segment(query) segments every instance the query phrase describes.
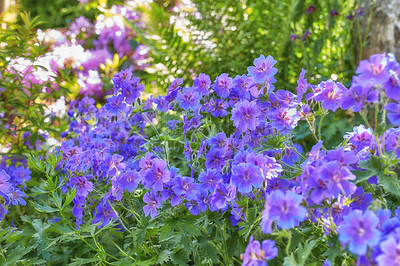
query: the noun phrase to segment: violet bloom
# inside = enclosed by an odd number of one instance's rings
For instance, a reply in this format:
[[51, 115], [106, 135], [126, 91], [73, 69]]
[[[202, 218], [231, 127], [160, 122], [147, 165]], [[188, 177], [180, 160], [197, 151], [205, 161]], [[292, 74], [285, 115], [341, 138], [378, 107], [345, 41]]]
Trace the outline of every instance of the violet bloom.
[[158, 215], [158, 213], [157, 208], [158, 210], [161, 206], [161, 197], [158, 197], [156, 192], [154, 190], [150, 190], [150, 195], [148, 191], [143, 197], [143, 202], [147, 203], [148, 204], [143, 207], [143, 211], [147, 217], [150, 213], [151, 218], [153, 218]]
[[321, 82], [318, 86], [318, 88], [319, 92], [314, 95], [314, 100], [318, 102], [322, 102], [322, 107], [328, 110], [331, 110], [335, 112], [339, 107], [341, 105], [343, 96], [347, 92], [347, 88], [342, 85], [341, 83], [337, 82], [336, 83], [331, 80], [329, 80], [325, 82]]
[[259, 124], [260, 123], [258, 118], [261, 114], [261, 111], [259, 107], [255, 101], [250, 102], [247, 100], [242, 101], [237, 103], [232, 111], [232, 115], [231, 120], [233, 120], [233, 125], [242, 132], [249, 130], [255, 130], [256, 128]]
[[379, 221], [375, 213], [369, 210], [363, 212], [359, 210], [353, 210], [351, 213], [344, 217], [344, 223], [336, 230], [339, 234], [339, 240], [343, 243], [348, 243], [350, 251], [358, 255], [366, 255], [368, 246], [373, 247], [379, 243], [380, 237], [380, 233], [377, 228]]
[[111, 203], [113, 201], [108, 197], [110, 196], [105, 196], [95, 209], [96, 210], [96, 214], [94, 218], [92, 223], [95, 224], [101, 221], [103, 221], [103, 223], [97, 227], [99, 228], [108, 224], [111, 220], [115, 220], [118, 219], [118, 213], [115, 212], [108, 201], [109, 199]]
[[260, 246], [260, 242], [256, 240], [253, 240], [253, 236], [251, 236], [249, 242], [243, 255], [243, 261], [242, 266], [268, 266], [267, 261], [272, 259], [276, 257], [278, 253], [278, 249], [275, 245], [275, 241], [269, 239], [262, 241], [262, 243]]
[[396, 126], [400, 125], [400, 104], [398, 103], [390, 103], [385, 106], [385, 110], [387, 111], [387, 116], [389, 120], [392, 124]]
[[386, 265], [399, 266], [400, 264], [400, 241], [391, 235], [389, 238], [384, 241], [380, 243], [380, 248], [382, 252], [376, 259], [378, 263], [378, 266], [388, 266]]
[[307, 9], [305, 13], [307, 15], [315, 12], [316, 11], [316, 7], [314, 5], [310, 5]]
[[228, 202], [233, 202], [236, 196], [236, 187], [225, 183], [223, 181], [219, 181], [210, 199], [209, 206], [211, 211], [221, 210], [224, 211], [228, 208]]
[[201, 73], [194, 81], [193, 85], [196, 89], [200, 96], [204, 96], [209, 94], [210, 84], [211, 86], [211, 81], [209, 76], [203, 73]]
[[268, 77], [272, 77], [278, 72], [277, 68], [273, 67], [276, 63], [277, 62], [272, 56], [268, 55], [266, 59], [264, 55], [260, 55], [260, 57], [255, 59], [253, 63], [254, 65], [247, 68], [249, 75], [250, 76], [254, 77], [254, 83], [258, 84], [262, 84], [266, 81]]
[[227, 110], [229, 106], [227, 102], [220, 99], [216, 99], [215, 105], [215, 109], [210, 113], [215, 117], [221, 117], [221, 118], [227, 115]]
[[119, 182], [121, 187], [129, 192], [131, 192], [138, 187], [138, 185], [141, 180], [141, 179], [138, 172], [134, 170], [130, 170], [132, 171], [127, 171], [121, 174]]
[[297, 34], [292, 34], [290, 37], [290, 38], [292, 41], [293, 42], [294, 42], [299, 38]]
[[123, 112], [125, 111], [126, 105], [124, 102], [124, 98], [123, 95], [120, 95], [116, 96], [114, 95], [106, 100], [109, 102], [105, 105], [106, 109], [110, 112], [111, 115], [113, 115], [117, 116], [121, 110], [122, 113]]
[[251, 163], [242, 163], [232, 167], [232, 176], [231, 178], [232, 184], [238, 187], [238, 191], [242, 193], [247, 193], [251, 192], [253, 187], [258, 188], [260, 188], [263, 180], [263, 178], [260, 171], [260, 168]]
[[207, 169], [206, 172], [202, 171], [199, 176], [198, 179], [198, 181], [202, 183], [202, 187], [205, 189], [206, 189], [211, 192], [213, 192], [218, 182], [222, 179], [222, 175], [219, 173], [214, 169]]
[[222, 74], [216, 78], [215, 82], [216, 83], [211, 86], [220, 98], [227, 98], [230, 94], [231, 90], [233, 86], [233, 82], [232, 78], [229, 77], [228, 74], [224, 73]]
[[359, 65], [355, 73], [359, 75], [359, 80], [363, 81], [362, 85], [367, 84], [378, 85], [382, 85], [388, 81], [389, 77], [388, 65], [390, 64], [390, 59], [395, 56], [391, 54], [386, 55], [386, 53], [381, 54], [376, 54], [370, 56], [369, 60], [364, 60], [360, 61]]
[[89, 181], [88, 182], [88, 177], [91, 177], [89, 176], [74, 176], [71, 181], [75, 184], [76, 188], [76, 195], [80, 196], [78, 197], [86, 198], [93, 189], [93, 183]]
[[270, 219], [277, 221], [278, 226], [284, 229], [290, 229], [297, 225], [306, 219], [306, 215], [307, 211], [306, 208], [300, 205], [303, 199], [303, 197], [289, 190], [284, 193], [280, 190], [275, 190], [277, 191], [272, 192], [269, 199], [270, 199], [269, 205], [271, 206], [268, 214], [269, 214]]
[[224, 151], [222, 149], [218, 148], [212, 148], [205, 156], [206, 160], [205, 165], [207, 169], [211, 169], [213, 168], [220, 172], [225, 164], [225, 158], [224, 160], [225, 155]]
[[284, 131], [291, 130], [297, 126], [297, 123], [300, 119], [300, 115], [296, 108], [276, 108], [278, 109], [271, 110], [268, 114], [267, 112], [267, 117], [272, 120], [271, 126], [279, 131]]
[[302, 70], [297, 81], [297, 85], [296, 89], [297, 93], [297, 100], [299, 103], [302, 99], [303, 94], [306, 93], [307, 89], [308, 89], [309, 85], [307, 81], [308, 80], [304, 78], [305, 76], [306, 71], [303, 68]]
[[337, 197], [341, 193], [347, 197], [351, 196], [355, 191], [357, 187], [354, 183], [349, 182], [349, 180], [355, 180], [356, 176], [351, 173], [346, 166], [340, 167], [338, 161], [330, 161], [332, 162], [325, 163], [320, 167], [319, 167], [317, 171], [317, 175], [319, 176], [319, 180], [324, 180], [327, 184], [327, 189], [324, 195], [329, 196]]
[[201, 98], [200, 94], [192, 88], [190, 87], [186, 87], [182, 89], [182, 92], [178, 92], [177, 97], [177, 101], [180, 102], [180, 107], [186, 111], [190, 110], [194, 111], [200, 107], [202, 107], [201, 106], [200, 102]]
[[386, 84], [384, 84], [384, 88], [386, 89], [386, 96], [391, 99], [398, 101], [400, 101], [400, 64], [397, 64], [397, 71], [390, 71], [389, 79], [388, 80]]
[[333, 18], [339, 15], [339, 13], [335, 10], [331, 10], [330, 13], [331, 17]]
[[302, 36], [301, 39], [303, 42], [307, 39], [307, 37], [311, 36], [313, 34], [310, 32], [311, 31], [307, 29]]
[[133, 79], [123, 81], [121, 86], [122, 94], [125, 98], [125, 102], [129, 104], [134, 102], [141, 94], [141, 92], [143, 92], [145, 87], [144, 84], [140, 83], [140, 78], [136, 77], [131, 78]]
[[6, 170], [1, 170], [0, 173], [0, 192], [4, 194], [11, 192], [12, 184], [9, 182], [8, 181], [10, 180], [10, 176], [4, 171]]
[[151, 168], [148, 170], [144, 178], [144, 184], [145, 188], [149, 189], [151, 186], [155, 192], [160, 191], [162, 191], [163, 187], [163, 183], [166, 183], [170, 181], [170, 172], [167, 167], [167, 163], [163, 160], [156, 158], [153, 161]]

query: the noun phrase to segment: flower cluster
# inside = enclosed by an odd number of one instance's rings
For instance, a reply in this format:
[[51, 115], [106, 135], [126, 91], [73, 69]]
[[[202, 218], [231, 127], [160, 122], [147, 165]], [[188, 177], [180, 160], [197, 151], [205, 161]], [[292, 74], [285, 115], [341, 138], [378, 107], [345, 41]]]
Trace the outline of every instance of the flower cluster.
[[[94, 222], [101, 227], [118, 218], [119, 212], [114, 206], [134, 193], [141, 196], [143, 214], [155, 219], [163, 209], [184, 206], [193, 215], [211, 212], [230, 212], [232, 225], [241, 227], [247, 219], [248, 209], [243, 203], [249, 200], [262, 204], [260, 229], [266, 234], [303, 226], [305, 221], [313, 223], [328, 235], [338, 234], [344, 249], [348, 244], [350, 252], [359, 255], [359, 260], [380, 263], [395, 257], [399, 239], [397, 233], [400, 223], [386, 208], [375, 212], [368, 209], [374, 200], [370, 186], [363, 186], [356, 175], [364, 175], [369, 185], [377, 185], [377, 179], [366, 164], [384, 154], [391, 154], [393, 161], [399, 158], [399, 128], [391, 128], [379, 137], [373, 129], [360, 125], [346, 135], [341, 146], [328, 151], [320, 139], [305, 155], [301, 146], [293, 142], [290, 133], [302, 119], [311, 125], [315, 105], [322, 113], [346, 107], [354, 87], [348, 89], [338, 82], [329, 80], [314, 86], [308, 83], [303, 69], [297, 83], [297, 95], [288, 91], [274, 88], [275, 59], [262, 56], [253, 61], [255, 66], [248, 68], [248, 74], [232, 77], [221, 73], [213, 83], [208, 75], [200, 74], [190, 87], [182, 87], [182, 79], [173, 80], [165, 96], [140, 99], [145, 86], [126, 69], [114, 76], [114, 93], [103, 107], [96, 109], [93, 99], [85, 97], [79, 102], [71, 103], [69, 114], [73, 120], [66, 135], [69, 139], [62, 143], [63, 158], [58, 167], [67, 173], [67, 182], [63, 188], [65, 193], [74, 186], [76, 190], [73, 213], [77, 226], [85, 222], [85, 216], [93, 209]], [[376, 90], [393, 101], [392, 87], [386, 87], [397, 64], [391, 55], [377, 55], [387, 65], [373, 66], [370, 72], [362, 61], [354, 81], [365, 91]], [[278, 254], [272, 239], [261, 242], [251, 239], [243, 257], [244, 265], [263, 265]], [[373, 103], [362, 98], [353, 98], [355, 105]], [[382, 74], [387, 67], [391, 68], [389, 77]], [[391, 114], [392, 104], [383, 107]], [[178, 160], [171, 160], [177, 154], [181, 154]], [[390, 250], [381, 247], [392, 246]], [[162, 120], [169, 116], [168, 122]]]
[[26, 205], [26, 200], [25, 202], [26, 195], [21, 188], [25, 187], [25, 183], [30, 180], [31, 176], [31, 171], [27, 167], [26, 162], [13, 158], [9, 160], [3, 158], [0, 163], [0, 197], [1, 201], [0, 206], [0, 222], [8, 212], [8, 208], [13, 205]]

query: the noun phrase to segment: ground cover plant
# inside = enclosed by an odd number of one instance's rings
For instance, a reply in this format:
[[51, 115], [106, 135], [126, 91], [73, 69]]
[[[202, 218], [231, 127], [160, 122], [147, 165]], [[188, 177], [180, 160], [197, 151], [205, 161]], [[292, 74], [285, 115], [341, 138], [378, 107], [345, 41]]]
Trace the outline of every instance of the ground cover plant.
[[[400, 190], [398, 177], [400, 106], [400, 66], [392, 54], [378, 54], [360, 62], [350, 88], [331, 80], [311, 85], [306, 78], [306, 70], [301, 70], [295, 87], [297, 93], [279, 89], [279, 82], [273, 78], [278, 71], [274, 57], [260, 55], [244, 74], [231, 77], [223, 72], [213, 82], [207, 74], [198, 74], [191, 87], [181, 87], [182, 81], [179, 77], [170, 84], [166, 95], [143, 98], [144, 84], [127, 69], [113, 77], [114, 92], [103, 106], [97, 108], [93, 99], [87, 97], [71, 103], [68, 113], [71, 121], [63, 142], [45, 157], [31, 156], [27, 165], [31, 168], [18, 175], [14, 162], [4, 161], [1, 172], [2, 220], [1, 246], [3, 263], [115, 264], [160, 265], [168, 264], [223, 265], [334, 265], [339, 264], [390, 265], [399, 260], [399, 203]], [[329, 147], [320, 136], [324, 117], [341, 109], [347, 110], [349, 119], [358, 114], [364, 122], [346, 134], [339, 146]], [[306, 123], [315, 141], [311, 149], [297, 144], [292, 133], [299, 123]], [[19, 208], [28, 201], [28, 209]]]

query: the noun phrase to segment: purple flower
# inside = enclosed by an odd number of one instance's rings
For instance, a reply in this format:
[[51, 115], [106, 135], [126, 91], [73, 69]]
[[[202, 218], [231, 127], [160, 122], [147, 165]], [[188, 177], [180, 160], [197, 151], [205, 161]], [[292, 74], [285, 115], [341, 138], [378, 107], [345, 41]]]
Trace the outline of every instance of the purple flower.
[[1, 170], [0, 173], [0, 192], [4, 194], [11, 192], [12, 184], [9, 182], [8, 181], [10, 180], [10, 176], [4, 171], [6, 170]]
[[220, 99], [216, 99], [215, 105], [215, 109], [210, 113], [215, 117], [219, 117], [220, 116], [221, 118], [227, 115], [227, 110], [229, 106], [227, 102]]
[[193, 85], [196, 89], [196, 91], [200, 94], [198, 95], [204, 96], [209, 94], [210, 84], [211, 86], [211, 81], [209, 76], [203, 73], [201, 73], [194, 81]]
[[284, 193], [280, 190], [277, 190], [270, 193], [269, 202], [265, 204], [270, 206], [268, 214], [270, 219], [277, 221], [277, 225], [284, 229], [290, 229], [306, 219], [306, 215], [307, 211], [306, 208], [300, 205], [303, 199], [303, 197], [289, 190]]
[[339, 13], [335, 10], [331, 10], [330, 13], [331, 17], [333, 18], [339, 15]]
[[342, 85], [342, 84], [338, 82], [336, 83], [331, 80], [329, 80], [325, 82], [321, 82], [316, 89], [317, 92], [313, 95], [314, 100], [318, 102], [322, 102], [322, 107], [328, 110], [336, 111], [338, 109], [342, 102], [343, 95], [347, 92], [347, 88]]
[[141, 94], [141, 92], [143, 92], [145, 87], [144, 84], [140, 83], [140, 78], [136, 77], [131, 78], [133, 79], [127, 80], [127, 79], [122, 82], [122, 94], [125, 98], [125, 102], [129, 104], [134, 102]]
[[145, 188], [149, 189], [151, 186], [155, 192], [160, 191], [162, 191], [163, 187], [163, 183], [166, 183], [170, 181], [170, 172], [167, 167], [167, 163], [163, 160], [156, 158], [153, 161], [151, 168], [148, 170], [144, 178], [144, 184]]
[[353, 253], [360, 255], [366, 254], [368, 246], [372, 247], [378, 244], [380, 239], [380, 233], [377, 228], [379, 221], [376, 215], [372, 211], [368, 210], [364, 212], [357, 210], [353, 210], [351, 213], [344, 217], [344, 223], [336, 230], [339, 234], [339, 240], [343, 243], [349, 243], [349, 250]]
[[92, 223], [95, 224], [101, 221], [102, 219], [103, 223], [102, 224], [97, 227], [99, 227], [107, 225], [110, 221], [118, 218], [118, 213], [115, 212], [111, 206], [109, 202], [109, 199], [111, 203], [112, 201], [109, 195], [106, 195], [98, 205], [95, 210], [96, 210], [96, 214], [94, 218]]
[[253, 236], [251, 236], [249, 242], [243, 255], [243, 261], [242, 266], [266, 266], [268, 260], [271, 260], [276, 257], [278, 253], [278, 249], [275, 245], [275, 241], [269, 239], [262, 241], [262, 243], [260, 246], [260, 242], [256, 240], [253, 240]]
[[386, 240], [380, 243], [380, 249], [382, 252], [376, 259], [378, 263], [379, 266], [393, 265], [400, 265], [400, 241], [394, 237], [391, 236]]
[[150, 213], [151, 218], [153, 218], [158, 215], [158, 213], [157, 209], [161, 207], [161, 197], [158, 197], [156, 192], [154, 190], [150, 190], [150, 195], [148, 191], [143, 197], [143, 202], [147, 203], [148, 204], [143, 207], [143, 211], [147, 217]]
[[385, 110], [388, 112], [387, 115], [388, 118], [391, 123], [396, 126], [400, 125], [400, 103], [390, 103], [385, 106]]
[[296, 108], [275, 108], [277, 109], [273, 109], [267, 113], [267, 117], [272, 120], [271, 126], [279, 131], [282, 131], [287, 132], [287, 130], [291, 130], [298, 125], [297, 124], [297, 123], [300, 119], [300, 115], [297, 110]]
[[123, 101], [124, 101], [124, 99], [123, 95], [116, 95], [118, 96], [113, 95], [113, 96], [107, 99], [108, 103], [105, 106], [108, 111], [113, 115], [117, 116], [121, 110], [122, 113], [123, 112], [125, 111], [126, 105]]
[[264, 55], [260, 55], [260, 57], [255, 59], [253, 63], [254, 65], [247, 68], [247, 70], [250, 76], [254, 77], [254, 83], [258, 84], [262, 84], [266, 81], [268, 77], [272, 77], [277, 73], [278, 69], [274, 67], [273, 67], [276, 63], [277, 62], [272, 56], [268, 55], [266, 59]]
[[206, 160], [205, 165], [207, 169], [211, 169], [213, 168], [217, 170], [219, 172], [221, 171], [223, 166], [225, 165], [225, 161], [224, 156], [225, 154], [223, 150], [219, 148], [212, 148], [205, 156]]
[[71, 179], [71, 183], [75, 184], [76, 188], [76, 195], [83, 198], [86, 198], [93, 189], [93, 183], [87, 180], [89, 176], [76, 176]]
[[308, 28], [303, 34], [301, 38], [302, 41], [304, 42], [307, 38], [308, 37], [312, 35], [312, 34]]
[[384, 85], [385, 90], [386, 88], [386, 96], [391, 99], [398, 101], [400, 100], [400, 64], [397, 64], [397, 71], [392, 70], [390, 73], [388, 81]]
[[261, 110], [260, 109], [255, 101], [250, 102], [247, 100], [242, 101], [237, 103], [232, 111], [232, 115], [231, 120], [233, 120], [233, 125], [242, 132], [249, 130], [255, 130], [256, 128], [259, 124], [260, 123], [258, 118], [261, 114]]
[[218, 170], [212, 169], [207, 169], [206, 172], [202, 171], [199, 176], [198, 180], [203, 184], [202, 186], [203, 188], [208, 190], [211, 192], [213, 192], [217, 184], [222, 178], [221, 174], [216, 171]]
[[251, 192], [253, 187], [258, 188], [260, 188], [263, 180], [263, 178], [261, 174], [260, 168], [251, 163], [241, 163], [232, 167], [232, 174], [231, 181], [232, 179], [232, 184], [238, 187], [238, 191], [242, 193], [247, 193]]
[[388, 81], [389, 77], [389, 71], [387, 71], [388, 66], [390, 62], [394, 55], [390, 54], [382, 53], [384, 54], [376, 54], [370, 56], [369, 60], [362, 60], [359, 65], [355, 73], [358, 74], [359, 79], [362, 83], [363, 86], [369, 84], [373, 86], [382, 85]]
[[220, 98], [225, 98], [229, 96], [232, 88], [233, 86], [233, 82], [232, 78], [229, 77], [228, 74], [224, 73], [217, 77], [214, 84], [211, 86]]
[[127, 190], [127, 191], [131, 192], [138, 187], [138, 185], [141, 179], [138, 172], [134, 170], [130, 170], [132, 171], [127, 171], [121, 174], [119, 182], [120, 182], [122, 188]]
[[314, 5], [310, 5], [307, 9], [305, 13], [307, 15], [315, 12], [316, 11], [316, 7]]
[[297, 85], [296, 89], [297, 93], [297, 101], [300, 102], [304, 93], [306, 93], [307, 89], [308, 89], [309, 85], [307, 81], [308, 80], [304, 78], [305, 76], [306, 71], [303, 68], [299, 76], [299, 78], [297, 81]]
[[192, 88], [190, 87], [186, 87], [182, 89], [182, 92], [178, 92], [177, 97], [177, 101], [180, 102], [180, 107], [186, 111], [192, 110], [193, 111], [197, 109], [201, 106], [200, 102], [201, 98], [200, 94]]

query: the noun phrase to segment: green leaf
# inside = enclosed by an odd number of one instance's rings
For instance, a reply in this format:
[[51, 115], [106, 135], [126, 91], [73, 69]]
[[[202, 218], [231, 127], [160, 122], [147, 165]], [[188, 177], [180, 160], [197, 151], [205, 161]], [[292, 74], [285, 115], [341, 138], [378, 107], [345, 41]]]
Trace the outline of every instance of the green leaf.
[[37, 210], [40, 212], [50, 213], [52, 212], [56, 212], [59, 210], [56, 208], [50, 207], [47, 203], [43, 202], [42, 204], [44, 205], [41, 205], [35, 202], [31, 201], [32, 206]]
[[169, 250], [162, 250], [164, 251], [160, 252], [155, 262], [157, 264], [163, 264], [171, 260], [171, 251]]
[[74, 266], [78, 266], [88, 264], [92, 264], [93, 266], [93, 263], [103, 261], [99, 258], [72, 258], [72, 262], [69, 264], [67, 265]]

